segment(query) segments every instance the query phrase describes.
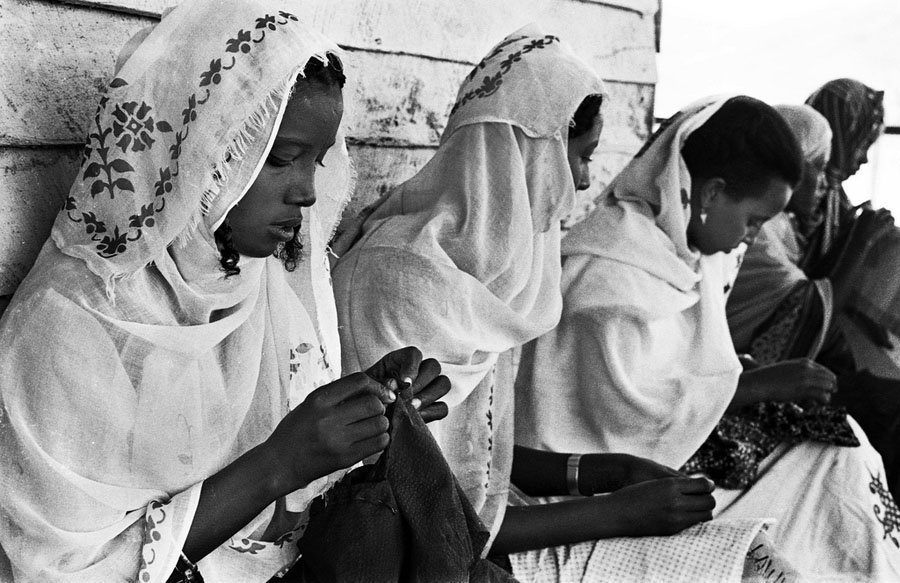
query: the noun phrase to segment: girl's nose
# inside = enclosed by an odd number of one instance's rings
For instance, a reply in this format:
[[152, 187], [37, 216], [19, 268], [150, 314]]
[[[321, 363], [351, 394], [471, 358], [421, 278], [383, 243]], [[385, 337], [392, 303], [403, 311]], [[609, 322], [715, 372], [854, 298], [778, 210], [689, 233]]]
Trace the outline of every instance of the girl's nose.
[[591, 181], [590, 170], [585, 163], [580, 169], [579, 175], [576, 184], [576, 190], [581, 191], [587, 190], [591, 186]]
[[293, 205], [297, 205], [306, 207], [311, 206], [316, 202], [316, 195], [314, 174], [310, 176], [300, 175], [295, 177], [295, 179], [290, 181], [286, 188], [285, 195], [285, 203]]

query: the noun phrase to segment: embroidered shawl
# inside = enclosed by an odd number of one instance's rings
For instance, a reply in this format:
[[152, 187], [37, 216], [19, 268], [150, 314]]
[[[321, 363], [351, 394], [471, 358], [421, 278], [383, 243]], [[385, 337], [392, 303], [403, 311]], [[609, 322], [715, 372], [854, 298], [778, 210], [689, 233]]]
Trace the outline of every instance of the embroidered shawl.
[[[112, 79], [92, 120], [80, 171], [40, 256], [0, 322], [0, 523], [0, 540], [18, 581], [166, 580], [173, 569], [193, 518], [203, 480], [267, 438], [279, 420], [315, 387], [335, 378], [341, 358], [324, 248], [353, 180], [341, 138], [317, 176], [319, 203], [304, 212], [304, 261], [290, 274], [277, 259], [240, 258], [241, 274], [224, 279], [212, 233], [252, 184], [267, 155], [294, 83], [308, 61], [340, 49], [299, 21], [292, 4], [270, 0], [232, 0], [226, 10], [213, 0], [199, 0], [176, 7], [149, 33]], [[207, 581], [266, 581], [295, 558], [297, 529], [272, 542], [257, 540], [273, 516], [274, 504], [200, 563]], [[286, 508], [299, 513], [338, 476], [327, 476], [288, 496]]]
[[363, 225], [361, 239], [337, 263], [333, 276], [342, 334], [343, 365], [348, 371], [368, 367], [381, 352], [412, 344], [439, 360], [453, 387], [444, 399], [452, 409], [446, 419], [429, 425], [445, 455], [483, 521], [496, 533], [505, 509], [512, 455], [512, 385], [495, 379], [494, 369], [499, 355], [550, 329], [559, 317], [559, 223], [574, 201], [574, 182], [567, 161], [568, 123], [585, 96], [605, 93], [601, 79], [557, 37], [530, 26], [513, 33], [492, 49], [463, 82], [435, 157], [414, 177], [397, 187]]

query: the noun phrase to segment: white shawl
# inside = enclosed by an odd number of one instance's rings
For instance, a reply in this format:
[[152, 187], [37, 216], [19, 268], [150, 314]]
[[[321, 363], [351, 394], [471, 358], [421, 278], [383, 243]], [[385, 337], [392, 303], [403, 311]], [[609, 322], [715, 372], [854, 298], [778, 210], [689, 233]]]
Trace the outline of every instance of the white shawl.
[[[270, 148], [291, 90], [306, 61], [339, 48], [301, 23], [281, 2], [232, 0], [225, 11], [219, 2], [197, 0], [173, 9], [126, 60], [100, 101], [76, 181], [34, 268], [20, 287], [0, 324], [0, 541], [18, 581], [165, 581], [173, 569], [192, 521], [203, 480], [267, 438], [282, 416], [317, 386], [336, 378], [340, 358], [334, 306], [329, 287], [325, 246], [350, 186], [349, 158], [341, 140], [318, 178], [320, 203], [304, 214], [305, 260], [289, 275], [277, 259], [240, 258], [241, 274], [224, 279], [213, 237], [215, 228], [253, 182]], [[207, 581], [265, 581], [295, 559], [298, 531], [286, 532], [277, 543], [256, 540], [272, 517], [274, 504], [200, 563]], [[287, 508], [299, 512], [335, 478], [333, 474], [288, 497]]]
[[724, 307], [725, 270], [721, 255], [702, 257], [687, 245], [686, 230], [690, 214], [690, 177], [680, 152], [686, 138], [720, 108], [724, 100], [701, 102], [684, 110], [667, 123], [606, 189], [599, 207], [583, 222], [575, 226], [563, 242], [563, 315], [557, 328], [525, 347], [517, 383], [516, 442], [525, 446], [564, 452], [624, 452], [648, 458], [673, 467], [680, 467], [708, 436], [732, 398], [740, 369], [726, 325]]
[[529, 26], [507, 37], [482, 60], [463, 83], [436, 155], [417, 175], [395, 189], [364, 224], [362, 238], [339, 260], [333, 276], [338, 308], [345, 370], [362, 370], [387, 350], [414, 344], [441, 363], [453, 386], [445, 400], [452, 409], [447, 419], [430, 425], [457, 477], [486, 524], [496, 533], [506, 504], [512, 451], [512, 383], [495, 382], [494, 370], [498, 355], [549, 330], [557, 321], [561, 307], [559, 288], [559, 223], [574, 201], [574, 182], [567, 161], [568, 121], [586, 95], [605, 93], [599, 77], [558, 38]]

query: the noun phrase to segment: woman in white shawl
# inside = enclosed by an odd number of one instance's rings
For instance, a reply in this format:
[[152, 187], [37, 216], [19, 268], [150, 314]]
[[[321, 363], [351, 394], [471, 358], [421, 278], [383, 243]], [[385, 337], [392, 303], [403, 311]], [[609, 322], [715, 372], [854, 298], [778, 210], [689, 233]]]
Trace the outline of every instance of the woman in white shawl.
[[[433, 360], [422, 362], [415, 348], [388, 355], [372, 370], [337, 380], [340, 354], [324, 246], [352, 184], [348, 155], [339, 134], [343, 78], [336, 45], [311, 30], [280, 2], [236, 0], [225, 11], [217, 1], [188, 2], [170, 12], [125, 61], [102, 98], [92, 124], [80, 172], [40, 256], [0, 322], [0, 538], [14, 581], [197, 581], [264, 582], [295, 562], [309, 504], [352, 465], [384, 448], [388, 440], [384, 403], [393, 400], [392, 379], [429, 387], [418, 396], [431, 409], [433, 397], [450, 387]], [[328, 170], [315, 171], [327, 154]]]
[[[824, 392], [834, 391], [834, 375], [807, 360], [744, 372], [733, 349], [725, 315], [726, 252], [752, 239], [763, 223], [783, 210], [801, 174], [801, 155], [787, 125], [771, 107], [749, 97], [699, 101], [671, 119], [607, 188], [596, 212], [572, 230], [562, 244], [564, 310], [559, 327], [530, 345], [524, 353], [517, 386], [516, 443], [556, 451], [632, 453], [680, 468], [707, 438], [724, 413], [763, 400], [771, 400], [802, 385]], [[860, 448], [808, 443], [778, 446], [760, 465], [754, 484], [747, 490], [716, 490], [719, 517], [772, 517], [778, 521], [772, 532], [776, 548], [803, 573], [816, 579], [895, 580], [900, 574], [896, 507], [881, 481], [884, 472], [880, 460], [854, 425]]]
[[[500, 554], [615, 536], [670, 533], [708, 518], [712, 507], [711, 484], [631, 456], [593, 456], [574, 480], [567, 476], [566, 455], [517, 449], [513, 456], [513, 357], [509, 351], [554, 327], [561, 309], [559, 245], [560, 221], [571, 208], [575, 189], [589, 186], [588, 162], [599, 138], [602, 122], [599, 106], [604, 84], [560, 39], [529, 26], [507, 37], [489, 53], [464, 82], [434, 158], [415, 176], [397, 188], [364, 223], [360, 240], [336, 263], [334, 278], [345, 370], [360, 370], [390, 348], [414, 342], [439, 360], [453, 387], [445, 399], [450, 409], [447, 419], [430, 425], [457, 478], [492, 534], [491, 553]], [[576, 488], [584, 492], [607, 492], [633, 483], [662, 478], [615, 494], [532, 508], [506, 507], [511, 478], [536, 495], [565, 494]], [[655, 513], [635, 502], [653, 500]]]

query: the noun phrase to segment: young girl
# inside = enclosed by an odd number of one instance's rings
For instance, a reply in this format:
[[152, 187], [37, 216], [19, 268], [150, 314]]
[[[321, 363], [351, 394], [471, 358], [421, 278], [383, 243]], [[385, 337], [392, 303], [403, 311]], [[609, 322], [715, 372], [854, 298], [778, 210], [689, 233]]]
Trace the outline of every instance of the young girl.
[[343, 76], [337, 48], [277, 2], [236, 0], [223, 11], [219, 2], [200, 0], [173, 9], [124, 63], [100, 101], [76, 181], [34, 268], [20, 287], [0, 324], [0, 540], [15, 581], [194, 581], [266, 581], [294, 563], [309, 504], [355, 463], [384, 449], [388, 441], [384, 404], [396, 398], [387, 385], [412, 383], [426, 417], [442, 413], [434, 401], [450, 387], [435, 360], [422, 361], [416, 348], [389, 353], [366, 372], [338, 378], [340, 353], [324, 248], [350, 187], [348, 159], [340, 134]]

